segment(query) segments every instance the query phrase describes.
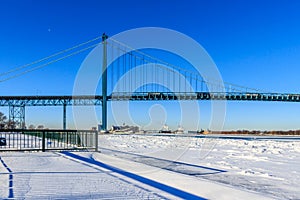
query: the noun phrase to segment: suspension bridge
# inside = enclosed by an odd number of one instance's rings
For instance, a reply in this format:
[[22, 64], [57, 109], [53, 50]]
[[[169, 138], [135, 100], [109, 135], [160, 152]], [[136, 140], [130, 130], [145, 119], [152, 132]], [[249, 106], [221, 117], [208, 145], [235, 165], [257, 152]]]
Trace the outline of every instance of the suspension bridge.
[[[201, 76], [195, 69], [191, 69], [166, 62], [140, 50], [136, 50], [120, 42], [103, 35], [47, 57], [0, 74], [0, 83], [6, 81], [13, 79], [38, 69], [96, 47], [102, 44], [103, 52], [102, 69], [102, 74], [101, 78], [102, 88], [101, 95], [80, 95], [58, 96], [0, 96], [0, 106], [9, 107], [9, 121], [13, 122], [14, 128], [25, 128], [25, 108], [29, 106], [61, 106], [63, 109], [63, 129], [67, 129], [66, 122], [66, 106], [102, 106], [102, 129], [107, 131], [107, 101], [156, 101], [189, 100], [194, 101], [198, 100], [263, 101], [300, 102], [300, 94], [275, 93], [262, 91], [257, 89], [249, 88], [225, 82], [220, 83], [214, 80], [208, 80]], [[108, 65], [107, 58], [114, 61]]]

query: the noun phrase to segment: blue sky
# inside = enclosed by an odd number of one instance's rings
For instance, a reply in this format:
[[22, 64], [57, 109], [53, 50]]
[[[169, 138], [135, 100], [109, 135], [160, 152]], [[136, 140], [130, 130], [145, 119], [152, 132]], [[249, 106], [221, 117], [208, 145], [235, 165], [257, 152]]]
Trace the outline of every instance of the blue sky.
[[[179, 0], [151, 0], [105, 1], [53, 0], [49, 1], [27, 0], [0, 0], [0, 73], [43, 57], [95, 37], [105, 32], [110, 36], [129, 29], [149, 26], [169, 28], [183, 33], [193, 38], [204, 47], [216, 63], [224, 81], [268, 91], [300, 93], [299, 65], [300, 49], [300, 1], [294, 0], [283, 1], [275, 0], [253, 0], [249, 1], [231, 0], [214, 0], [210, 1], [198, 0], [183, 1]], [[237, 102], [228, 102], [225, 129], [300, 129], [300, 104], [294, 103]], [[1, 95], [63, 95], [72, 94], [73, 82], [80, 65], [88, 52], [86, 52], [15, 79], [0, 83]], [[61, 128], [62, 118], [61, 108], [54, 108], [46, 109], [28, 108], [26, 113], [27, 123], [44, 124], [49, 127]], [[207, 124], [209, 112], [209, 103], [199, 102], [203, 111], [201, 128], [207, 128]], [[177, 127], [176, 119], [170, 119], [170, 126]], [[45, 112], [49, 112], [49, 120], [41, 117]], [[70, 109], [68, 109], [68, 118], [72, 119]], [[7, 112], [7, 108], [0, 108], [0, 111]], [[67, 122], [72, 126], [71, 119]], [[152, 106], [145, 103], [145, 107]]]

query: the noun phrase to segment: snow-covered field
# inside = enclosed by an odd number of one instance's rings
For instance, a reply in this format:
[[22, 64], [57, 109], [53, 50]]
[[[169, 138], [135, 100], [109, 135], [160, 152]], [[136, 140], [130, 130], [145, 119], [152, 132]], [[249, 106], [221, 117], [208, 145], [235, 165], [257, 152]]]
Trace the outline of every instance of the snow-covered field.
[[138, 135], [99, 135], [99, 152], [10, 152], [0, 152], [0, 199], [127, 199], [175, 199], [182, 198], [189, 199], [193, 198], [204, 199], [254, 199], [258, 198], [285, 199], [300, 199], [300, 193], [300, 140], [283, 140], [277, 141], [269, 140], [230, 139], [160, 136]]

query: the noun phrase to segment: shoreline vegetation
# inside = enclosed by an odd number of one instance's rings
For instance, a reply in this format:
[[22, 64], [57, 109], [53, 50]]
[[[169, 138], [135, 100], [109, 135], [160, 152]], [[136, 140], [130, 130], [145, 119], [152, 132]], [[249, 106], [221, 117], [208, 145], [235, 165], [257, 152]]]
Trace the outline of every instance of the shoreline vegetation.
[[138, 128], [134, 130], [122, 129], [123, 128], [116, 130], [111, 130], [106, 132], [102, 132], [100, 133], [121, 134], [139, 134], [137, 133], [144, 134], [157, 134], [155, 133], [164, 134], [187, 134], [208, 135], [239, 135], [260, 136], [300, 136], [300, 130], [284, 130], [286, 131], [280, 130], [267, 130], [263, 131], [259, 130], [224, 130], [220, 131], [210, 130], [204, 130], [202, 129], [197, 131], [193, 131], [189, 130], [190, 131], [185, 131], [182, 129], [173, 131], [168, 129], [169, 130], [139, 130]]
[[201, 133], [201, 131], [198, 133], [202, 134], [214, 134], [231, 135], [266, 135], [285, 135], [296, 136], [300, 136], [300, 130], [295, 130], [279, 131], [274, 130], [268, 131], [248, 130], [238, 130], [234, 131], [204, 131]]

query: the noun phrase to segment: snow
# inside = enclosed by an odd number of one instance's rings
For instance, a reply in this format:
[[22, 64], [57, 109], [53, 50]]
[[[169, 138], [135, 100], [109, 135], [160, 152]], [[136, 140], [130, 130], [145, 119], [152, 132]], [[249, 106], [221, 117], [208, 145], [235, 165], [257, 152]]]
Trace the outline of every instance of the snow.
[[[233, 186], [234, 187], [258, 192], [273, 198], [286, 199], [300, 199], [300, 193], [299, 187], [300, 181], [300, 138], [286, 137], [291, 139], [274, 140], [265, 138], [264, 140], [244, 138], [234, 139], [212, 138], [178, 137], [158, 136], [130, 135], [111, 135], [102, 137], [101, 147], [148, 156], [193, 164], [197, 165], [227, 171], [223, 173], [198, 173], [194, 172], [195, 176], [204, 179]], [[133, 160], [138, 158], [124, 154], [113, 152], [109, 152], [116, 156]], [[160, 162], [161, 168], [168, 168]], [[181, 167], [187, 170], [186, 165]], [[169, 168], [177, 168], [173, 166]]]
[[216, 199], [300, 199], [299, 187], [300, 181], [300, 140], [293, 138], [288, 140], [256, 139], [251, 138], [225, 139], [216, 137], [204, 138], [174, 136], [138, 135], [99, 135], [99, 152], [0, 152], [0, 199], [14, 198], [19, 199], [126, 199], [179, 199], [183, 198]]

